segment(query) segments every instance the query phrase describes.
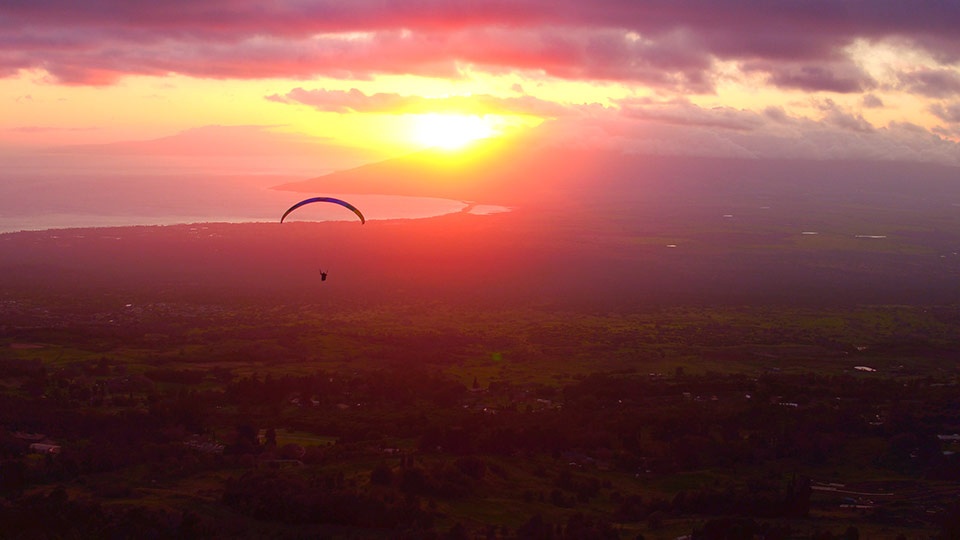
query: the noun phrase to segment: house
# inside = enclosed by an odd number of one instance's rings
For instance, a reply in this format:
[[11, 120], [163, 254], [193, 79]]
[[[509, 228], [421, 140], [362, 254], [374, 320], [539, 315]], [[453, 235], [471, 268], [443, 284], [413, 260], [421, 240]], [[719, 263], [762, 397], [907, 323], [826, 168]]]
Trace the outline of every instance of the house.
[[187, 447], [205, 454], [223, 454], [225, 449], [224, 445], [211, 439], [199, 436], [192, 436], [182, 443]]
[[29, 450], [36, 453], [48, 455], [56, 455], [60, 453], [61, 449], [60, 445], [53, 444], [47, 443], [30, 443]]

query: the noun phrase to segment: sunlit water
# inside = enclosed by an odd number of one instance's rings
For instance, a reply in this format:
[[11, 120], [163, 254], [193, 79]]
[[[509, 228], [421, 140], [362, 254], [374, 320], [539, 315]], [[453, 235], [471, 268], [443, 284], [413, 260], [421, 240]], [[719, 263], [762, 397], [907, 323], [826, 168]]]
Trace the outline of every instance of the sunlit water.
[[[227, 223], [276, 222], [287, 208], [302, 199], [317, 195], [334, 196], [346, 199], [362, 210], [367, 220], [416, 219], [462, 212], [486, 214], [508, 211], [505, 207], [473, 204], [468, 202], [438, 198], [332, 193], [303, 193], [271, 189], [276, 185], [303, 178], [270, 176], [146, 175], [115, 175], [77, 176], [34, 175], [24, 178], [0, 178], [0, 233], [30, 230], [223, 222]], [[307, 205], [288, 216], [287, 221], [320, 221], [357, 219], [352, 213], [339, 205]]]

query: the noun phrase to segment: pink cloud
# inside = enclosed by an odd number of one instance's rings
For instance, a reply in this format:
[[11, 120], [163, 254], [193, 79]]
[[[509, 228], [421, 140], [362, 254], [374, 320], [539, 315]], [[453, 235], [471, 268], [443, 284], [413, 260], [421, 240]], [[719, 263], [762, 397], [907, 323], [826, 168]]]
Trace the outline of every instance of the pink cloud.
[[955, 102], [948, 104], [934, 104], [931, 108], [931, 112], [943, 120], [952, 123], [960, 124], [960, 102]]
[[[647, 0], [598, 0], [590, 3], [579, 0], [424, 0], [417, 2], [279, 0], [272, 2], [248, 0], [173, 0], [161, 3], [120, 0], [7, 0], [0, 11], [5, 22], [0, 30], [0, 75], [9, 75], [23, 68], [44, 67], [62, 81], [75, 84], [109, 84], [126, 75], [176, 73], [213, 78], [310, 77], [319, 75], [361, 79], [384, 73], [456, 76], [458, 64], [472, 64], [487, 71], [531, 70], [565, 78], [634, 81], [669, 90], [706, 93], [712, 89], [712, 65], [717, 59], [764, 67], [771, 84], [807, 90], [850, 92], [872, 88], [870, 78], [844, 65], [843, 48], [857, 39], [895, 39], [924, 47], [946, 64], [960, 57], [960, 4], [949, 2], [904, 2], [900, 0], [822, 0], [760, 3], [735, 0]], [[322, 34], [366, 31], [368, 38], [348, 40]]]
[[747, 71], [766, 73], [768, 82], [778, 87], [811, 91], [826, 91], [838, 93], [857, 93], [872, 89], [877, 86], [876, 81], [861, 69], [849, 62], [840, 61], [831, 63], [803, 64], [764, 62], [753, 62], [744, 64], [743, 68]]
[[268, 100], [283, 103], [297, 103], [309, 106], [321, 111], [341, 113], [354, 112], [399, 114], [406, 113], [455, 112], [475, 114], [526, 114], [550, 117], [555, 117], [574, 114], [576, 109], [528, 96], [505, 98], [486, 95], [457, 96], [441, 98], [426, 98], [419, 96], [408, 96], [392, 93], [379, 93], [367, 95], [355, 88], [348, 91], [319, 89], [311, 90], [296, 88], [284, 95], [276, 95], [266, 96]]
[[913, 71], [899, 74], [901, 84], [908, 90], [928, 97], [941, 98], [960, 95], [960, 75], [951, 70], [941, 69], [920, 69]]
[[[543, 139], [553, 146], [579, 148], [586, 146], [620, 150], [624, 152], [661, 155], [681, 155], [762, 159], [857, 159], [887, 161], [933, 162], [956, 166], [960, 165], [960, 144], [952, 140], [960, 130], [939, 129], [940, 136], [919, 125], [893, 122], [885, 127], [873, 126], [854, 110], [847, 109], [830, 100], [823, 100], [819, 105], [825, 117], [821, 120], [793, 116], [780, 107], [770, 107], [761, 112], [733, 109], [728, 107], [704, 108], [682, 100], [662, 102], [636, 99], [620, 101], [621, 109], [594, 109], [591, 114], [564, 117], [543, 123], [539, 128]], [[946, 116], [960, 113], [944, 107], [940, 112]]]

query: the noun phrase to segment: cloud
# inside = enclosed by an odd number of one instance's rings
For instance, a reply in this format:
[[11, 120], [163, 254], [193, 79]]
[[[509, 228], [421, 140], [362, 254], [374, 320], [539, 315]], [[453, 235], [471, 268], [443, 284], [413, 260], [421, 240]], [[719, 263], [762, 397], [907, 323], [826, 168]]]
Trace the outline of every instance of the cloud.
[[467, 65], [490, 72], [518, 71], [569, 79], [629, 81], [678, 90], [710, 91], [710, 56], [690, 46], [680, 34], [658, 42], [631, 39], [624, 30], [547, 28], [521, 29], [493, 27], [440, 31], [411, 32], [405, 29], [360, 33], [321, 34], [300, 38], [253, 36], [225, 43], [216, 40], [187, 42], [163, 40], [126, 46], [89, 47], [74, 51], [60, 49], [27, 53], [22, 67], [43, 67], [64, 84], [111, 84], [124, 75], [161, 75], [173, 73], [212, 78], [307, 78], [317, 76], [362, 80], [381, 74], [413, 74], [422, 76], [461, 78], [460, 66]]
[[24, 134], [31, 134], [57, 132], [73, 132], [94, 131], [100, 128], [92, 127], [71, 128], [56, 126], [43, 126], [32, 125], [28, 126], [19, 126], [7, 128], [5, 131]]
[[[803, 123], [812, 121], [792, 117], [781, 107], [769, 107], [761, 113], [727, 107], [704, 108], [688, 102], [680, 100], [659, 103], [648, 100], [629, 99], [616, 102], [621, 108], [621, 117], [639, 121], [648, 125], [655, 124], [691, 127], [700, 130], [707, 129], [715, 133], [726, 132], [741, 133], [744, 137], [751, 133], [760, 133], [771, 134], [785, 127], [795, 128]], [[877, 129], [859, 114], [845, 110], [830, 99], [821, 102], [819, 106], [824, 115], [821, 123], [835, 130], [869, 134]]]
[[862, 97], [862, 105], [866, 108], [883, 108], [884, 104], [880, 98], [873, 94], [867, 94]]
[[829, 124], [842, 129], [864, 133], [870, 133], [874, 131], [874, 127], [859, 114], [854, 114], [846, 113], [834, 110], [829, 113], [826, 119]]
[[839, 93], [851, 93], [860, 92], [874, 88], [876, 84], [872, 77], [856, 66], [848, 62], [838, 62], [831, 65], [802, 65], [776, 64], [768, 62], [745, 63], [742, 68], [748, 72], [763, 72], [767, 74], [767, 82], [780, 88], [797, 89], [807, 91], [825, 91]]
[[686, 102], [650, 103], [643, 100], [634, 100], [630, 99], [617, 102], [622, 109], [625, 117], [668, 124], [721, 128], [730, 130], [747, 131], [758, 128], [764, 121], [755, 113], [724, 107], [705, 109]]
[[792, 88], [845, 93], [872, 88], [873, 81], [847, 61], [845, 48], [859, 39], [874, 42], [894, 40], [924, 49], [945, 65], [960, 58], [960, 4], [953, 2], [904, 2], [900, 0], [821, 0], [761, 3], [732, 0], [645, 0], [598, 0], [587, 3], [577, 0], [423, 0], [416, 2], [308, 0], [171, 0], [163, 3], [120, 0], [7, 0], [2, 8], [4, 23], [0, 29], [0, 76], [15, 74], [19, 69], [42, 68], [68, 84], [111, 84], [129, 74], [163, 75], [169, 73], [215, 78], [313, 77], [370, 78], [382, 73], [453, 77], [464, 64], [491, 72], [532, 71], [560, 78], [629, 81], [678, 92], [711, 92], [716, 61], [730, 61], [767, 72], [771, 84]]
[[[705, 109], [691, 105], [689, 95], [714, 93], [729, 79], [818, 95], [862, 94], [862, 110], [881, 107], [891, 91], [942, 101], [926, 106], [943, 124], [937, 134], [957, 138], [960, 113], [951, 101], [960, 94], [960, 3], [940, 1], [864, 0], [812, 0], [801, 2], [745, 2], [741, 0], [592, 0], [419, 0], [415, 2], [384, 2], [380, 0], [170, 0], [162, 3], [121, 0], [6, 0], [0, 10], [0, 78], [27, 69], [40, 69], [61, 85], [112, 85], [129, 75], [180, 75], [216, 79], [286, 78], [307, 81], [319, 77], [363, 81], [401, 74], [462, 80], [479, 73], [517, 75], [512, 97], [480, 95], [429, 99], [421, 96], [307, 88], [310, 84], [265, 99], [332, 112], [405, 113], [454, 111], [472, 114], [529, 114], [564, 120], [606, 119], [590, 126], [598, 141], [624, 140], [662, 152], [698, 147], [732, 155], [839, 155], [846, 149], [859, 156], [926, 155], [943, 160], [943, 150], [957, 147], [928, 131], [920, 135], [901, 124], [873, 125], [858, 111], [825, 104], [817, 121], [792, 116], [786, 103], [755, 112], [725, 107]], [[523, 89], [550, 78], [583, 81], [598, 87], [610, 82], [648, 88], [658, 101], [620, 100], [614, 112], [602, 106], [554, 103], [526, 94]], [[924, 64], [893, 75], [894, 81], [854, 56], [855, 45], [864, 44], [921, 50]], [[615, 123], [622, 132], [612, 139], [601, 135]], [[865, 146], [872, 142], [881, 150], [871, 153]]]
[[900, 85], [911, 92], [934, 98], [943, 98], [960, 95], [960, 74], [953, 70], [943, 69], [920, 69], [909, 72], [899, 74]]
[[283, 103], [297, 103], [307, 105], [319, 111], [340, 113], [359, 112], [399, 113], [404, 112], [422, 103], [426, 98], [411, 96], [402, 96], [398, 94], [384, 93], [379, 93], [369, 96], [355, 88], [348, 91], [319, 89], [315, 90], [306, 90], [302, 88], [295, 88], [283, 96], [275, 94], [267, 97], [268, 100]]
[[777, 106], [758, 112], [720, 108], [703, 108], [684, 102], [642, 104], [639, 100], [629, 109], [596, 111], [592, 116], [566, 117], [543, 123], [539, 128], [551, 145], [577, 147], [588, 146], [618, 149], [625, 152], [661, 155], [733, 157], [756, 159], [856, 159], [886, 161], [934, 162], [956, 166], [960, 164], [960, 144], [913, 124], [894, 123], [882, 128], [869, 125], [860, 117], [828, 101], [821, 104], [826, 121], [793, 116]]
[[419, 96], [390, 93], [379, 93], [368, 95], [355, 88], [348, 91], [319, 89], [311, 90], [296, 88], [284, 95], [270, 95], [266, 99], [281, 103], [296, 103], [306, 105], [323, 112], [347, 113], [352, 112], [398, 114], [408, 114], [450, 112], [469, 114], [525, 114], [546, 117], [555, 117], [575, 114], [576, 109], [529, 96], [503, 98], [487, 95], [456, 96], [439, 98], [427, 98]]
[[943, 104], [939, 103], [931, 106], [931, 112], [941, 119], [951, 123], [960, 123], [960, 102], [954, 102], [949, 104]]
[[859, 114], [855, 114], [844, 110], [836, 104], [833, 100], [827, 99], [820, 104], [820, 109], [825, 113], [824, 122], [829, 125], [845, 130], [863, 133], [870, 133], [874, 131], [874, 127]]

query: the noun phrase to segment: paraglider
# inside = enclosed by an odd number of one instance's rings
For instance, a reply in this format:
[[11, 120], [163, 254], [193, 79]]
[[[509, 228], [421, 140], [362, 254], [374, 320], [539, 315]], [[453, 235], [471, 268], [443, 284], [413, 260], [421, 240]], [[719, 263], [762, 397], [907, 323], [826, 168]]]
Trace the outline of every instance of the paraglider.
[[356, 214], [360, 219], [362, 224], [365, 223], [365, 219], [362, 213], [353, 205], [345, 201], [331, 197], [313, 197], [299, 202], [287, 209], [282, 216], [280, 221], [282, 224], [284, 220], [291, 212], [304, 205], [317, 202], [328, 202], [338, 204], [347, 208]]
[[[361, 224], [365, 224], [365, 219], [362, 213], [353, 205], [343, 200], [331, 197], [313, 197], [301, 201], [295, 204], [285, 211], [281, 217], [280, 222], [283, 223], [284, 219], [293, 211], [300, 207], [311, 203], [320, 202], [328, 202], [341, 205], [355, 213], [359, 217]], [[319, 270], [322, 283], [327, 280], [327, 271], [321, 269]]]

